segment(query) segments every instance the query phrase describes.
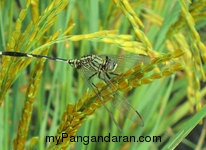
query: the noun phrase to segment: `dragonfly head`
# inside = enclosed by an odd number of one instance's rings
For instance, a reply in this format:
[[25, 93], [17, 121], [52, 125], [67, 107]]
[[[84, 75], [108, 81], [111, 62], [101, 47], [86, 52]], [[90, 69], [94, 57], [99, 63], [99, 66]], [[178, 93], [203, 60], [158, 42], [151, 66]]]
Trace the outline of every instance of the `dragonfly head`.
[[116, 64], [115, 60], [111, 59], [109, 59], [108, 63], [107, 68], [109, 72], [114, 72], [115, 71], [117, 67], [117, 62]]

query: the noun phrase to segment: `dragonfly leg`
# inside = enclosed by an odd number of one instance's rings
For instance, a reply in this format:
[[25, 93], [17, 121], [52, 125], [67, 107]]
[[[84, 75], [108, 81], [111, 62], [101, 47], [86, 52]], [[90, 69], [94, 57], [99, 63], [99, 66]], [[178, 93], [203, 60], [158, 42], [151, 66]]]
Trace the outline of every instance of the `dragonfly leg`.
[[[97, 91], [98, 89], [95, 84], [92, 82], [91, 81], [92, 78], [96, 75], [97, 75], [97, 72], [95, 72], [95, 73], [91, 75], [88, 79], [89, 82], [96, 88], [97, 88]], [[99, 92], [99, 91], [98, 90], [98, 92]]]
[[91, 75], [88, 79], [88, 80], [92, 80], [90, 79], [93, 78], [97, 73], [96, 71], [95, 73]]
[[108, 84], [108, 83], [105, 77], [105, 73], [103, 73], [103, 79], [101, 76], [101, 72], [98, 73], [98, 78], [102, 80], [107, 84]]
[[119, 74], [111, 72], [109, 73], [116, 76], [119, 76]]
[[108, 79], [112, 79], [111, 78], [108, 74], [109, 73], [105, 73]]

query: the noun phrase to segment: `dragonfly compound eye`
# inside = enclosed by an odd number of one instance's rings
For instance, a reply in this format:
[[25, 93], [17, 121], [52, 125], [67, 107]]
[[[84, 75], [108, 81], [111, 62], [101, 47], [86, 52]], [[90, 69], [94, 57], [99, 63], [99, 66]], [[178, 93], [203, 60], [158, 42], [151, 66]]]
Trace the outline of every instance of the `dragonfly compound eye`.
[[113, 72], [114, 72], [117, 66], [117, 64], [112, 58], [108, 63], [108, 71]]

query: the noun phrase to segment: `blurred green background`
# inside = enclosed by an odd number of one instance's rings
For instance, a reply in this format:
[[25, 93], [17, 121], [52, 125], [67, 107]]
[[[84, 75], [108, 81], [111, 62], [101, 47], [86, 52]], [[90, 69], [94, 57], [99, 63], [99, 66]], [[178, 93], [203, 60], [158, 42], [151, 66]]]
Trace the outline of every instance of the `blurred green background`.
[[[178, 149], [206, 149], [206, 142], [205, 134], [206, 128], [205, 124], [198, 124], [201, 119], [203, 119], [206, 114], [205, 100], [206, 88], [199, 71], [196, 75], [201, 84], [199, 101], [202, 105], [201, 111], [196, 112], [195, 96], [192, 102], [188, 100], [189, 75], [183, 70], [173, 75], [156, 80], [150, 84], [144, 85], [134, 89], [127, 97], [128, 101], [139, 111], [143, 118], [144, 122], [144, 127], [136, 127], [134, 131], [130, 132], [129, 121], [124, 123], [123, 133], [120, 133], [103, 107], [99, 109], [93, 114], [89, 116], [76, 135], [87, 136], [96, 136], [101, 135], [106, 136], [110, 133], [113, 137], [118, 135], [127, 136], [162, 136], [161, 142], [138, 142], [134, 143], [120, 142], [90, 142], [86, 147], [81, 141], [72, 145], [67, 149], [146, 149], [171, 149], [175, 147]], [[26, 145], [26, 149], [45, 149], [46, 145], [44, 136], [49, 135], [55, 135], [62, 115], [69, 103], [74, 104], [81, 98], [86, 88], [88, 87], [76, 70], [64, 63], [52, 61], [46, 61], [40, 83], [33, 109]], [[46, 38], [60, 29], [63, 31], [72, 24], [75, 24], [74, 28], [68, 33], [71, 35], [82, 35], [97, 32], [103, 30], [117, 30], [119, 34], [127, 34], [132, 36], [134, 41], [139, 41], [135, 36], [133, 28], [128, 19], [117, 5], [111, 0], [104, 1], [102, 0], [72, 0], [66, 8], [62, 12], [57, 15], [58, 17], [51, 29], [45, 33], [45, 37], [35, 44], [27, 53], [41, 45]], [[152, 1], [150, 0], [140, 1], [130, 0], [129, 3], [134, 11], [143, 23], [145, 28], [139, 28], [144, 33], [151, 43], [154, 51], [161, 53], [166, 53], [170, 52], [167, 44], [167, 40], [171, 40], [180, 34], [184, 36], [188, 45], [192, 47], [190, 41], [194, 37], [191, 37], [184, 19], [181, 21], [182, 13], [181, 11], [182, 7], [181, 2], [177, 0], [171, 1], [158, 0]], [[3, 103], [0, 108], [0, 114], [1, 118], [0, 125], [0, 149], [12, 149], [12, 142], [16, 136], [24, 102], [26, 92], [29, 82], [29, 77], [37, 59], [34, 58], [29, 66], [21, 71], [15, 81], [5, 95]], [[62, 43], [55, 43], [49, 50], [48, 56], [68, 59], [75, 58], [79, 58], [84, 55], [91, 54], [123, 54], [127, 53], [117, 44], [107, 44], [96, 38], [92, 40], [83, 40], [75, 42], [66, 40]], [[5, 51], [7, 41], [11, 37], [15, 22], [19, 15], [21, 9], [25, 8], [26, 0], [9, 0], [5, 1], [1, 0], [0, 15], [0, 47], [1, 51]], [[202, 43], [205, 43], [205, 27], [206, 21], [204, 17], [196, 20], [196, 29], [200, 35]], [[45, 1], [31, 1], [33, 5], [39, 9], [39, 15], [43, 14], [44, 10], [52, 1], [49, 0]], [[26, 17], [22, 23], [23, 32], [32, 19], [30, 6]], [[173, 24], [180, 20], [180, 25], [183, 21], [183, 26], [172, 28], [175, 33], [168, 35], [167, 33]], [[194, 1], [191, 3], [186, 2], [188, 8], [195, 7], [193, 3], [201, 4], [205, 4], [205, 1]], [[35, 146], [31, 146], [31, 138], [35, 141], [34, 137], [40, 137]], [[118, 111], [114, 111], [111, 106], [112, 113], [118, 116]], [[200, 11], [205, 14], [204, 6]], [[193, 66], [190, 70], [195, 72]], [[181, 61], [187, 66], [187, 62]], [[204, 70], [206, 66], [203, 64]], [[185, 41], [182, 41], [183, 46]], [[195, 62], [195, 59], [190, 60]]]

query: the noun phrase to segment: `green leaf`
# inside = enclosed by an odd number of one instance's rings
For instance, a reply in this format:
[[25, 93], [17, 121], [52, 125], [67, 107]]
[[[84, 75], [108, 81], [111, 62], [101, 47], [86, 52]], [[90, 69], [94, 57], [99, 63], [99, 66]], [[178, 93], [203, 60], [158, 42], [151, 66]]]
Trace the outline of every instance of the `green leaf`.
[[163, 150], [169, 149], [173, 149], [178, 146], [178, 145], [192, 130], [200, 121], [201, 120], [206, 116], [206, 105], [198, 112], [186, 123], [185, 127], [176, 134], [164, 147]]

